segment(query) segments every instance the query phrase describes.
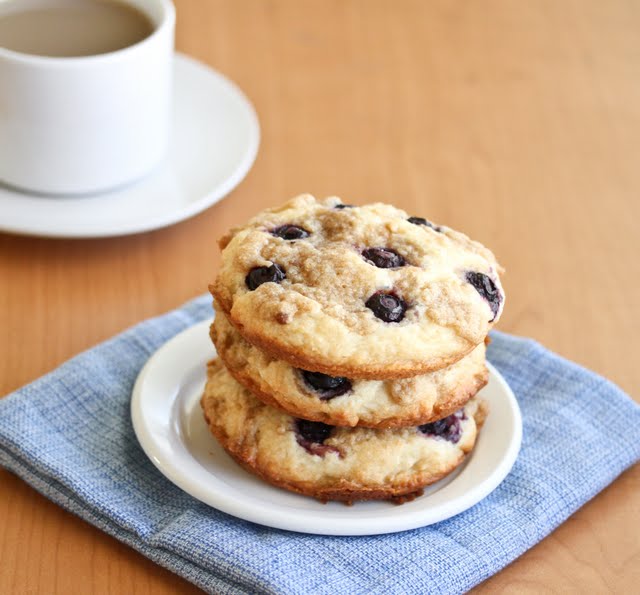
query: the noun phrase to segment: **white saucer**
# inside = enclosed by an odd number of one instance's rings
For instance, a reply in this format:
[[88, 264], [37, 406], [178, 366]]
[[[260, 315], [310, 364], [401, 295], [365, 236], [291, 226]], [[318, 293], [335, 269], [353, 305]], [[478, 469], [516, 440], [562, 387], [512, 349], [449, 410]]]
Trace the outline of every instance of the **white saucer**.
[[198, 213], [227, 195], [246, 175], [254, 161], [259, 143], [259, 124], [253, 107], [241, 91], [229, 80], [207, 66], [183, 55], [176, 54], [174, 64], [174, 100], [172, 137], [169, 154], [162, 165], [142, 180], [119, 190], [97, 195], [76, 197], [54, 197], [24, 193], [0, 184], [0, 231], [39, 236], [84, 238], [123, 235], [151, 230], [175, 223]]
[[489, 363], [490, 381], [481, 394], [489, 403], [490, 413], [474, 450], [466, 462], [450, 476], [425, 490], [425, 495], [401, 506], [385, 502], [360, 502], [351, 507], [335, 502], [326, 504], [270, 486], [242, 469], [227, 455], [208, 431], [199, 404], [205, 381], [205, 363], [216, 354], [207, 333], [211, 321], [205, 321], [186, 330], [169, 341], [152, 356], [139, 374], [133, 393], [131, 407], [133, 424], [138, 440], [149, 458], [168, 479], [194, 497], [228, 514], [266, 526], [307, 533], [331, 535], [366, 535], [396, 532], [428, 525], [451, 517], [471, 507], [495, 489], [510, 471], [520, 449], [522, 426], [520, 411], [513, 393], [500, 374]]

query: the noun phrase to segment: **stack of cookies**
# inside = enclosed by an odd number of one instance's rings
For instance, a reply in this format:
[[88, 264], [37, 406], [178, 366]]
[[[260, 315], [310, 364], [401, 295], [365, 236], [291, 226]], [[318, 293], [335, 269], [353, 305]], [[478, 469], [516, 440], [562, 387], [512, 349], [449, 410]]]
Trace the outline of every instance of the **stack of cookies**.
[[222, 267], [212, 289], [217, 314], [210, 333], [220, 358], [210, 362], [202, 406], [209, 427], [222, 446], [242, 466], [274, 485], [323, 500], [391, 499], [400, 502], [453, 471], [473, 448], [487, 411], [484, 402], [475, 395], [489, 380], [484, 356], [487, 333], [501, 314], [504, 298], [498, 275], [500, 268], [491, 252], [459, 232], [383, 204], [352, 207], [334, 197], [321, 201], [304, 194], [278, 208], [267, 210], [221, 239]]

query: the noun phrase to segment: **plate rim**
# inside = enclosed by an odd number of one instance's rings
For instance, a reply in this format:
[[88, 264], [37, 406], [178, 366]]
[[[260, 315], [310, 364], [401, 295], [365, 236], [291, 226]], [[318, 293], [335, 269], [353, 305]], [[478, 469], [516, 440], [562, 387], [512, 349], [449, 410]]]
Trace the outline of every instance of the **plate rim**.
[[[244, 504], [227, 498], [196, 484], [182, 473], [176, 464], [158, 457], [153, 448], [154, 436], [145, 420], [143, 403], [145, 382], [155, 366], [161, 364], [163, 357], [182, 347], [182, 343], [192, 343], [200, 333], [208, 337], [207, 330], [213, 319], [208, 319], [192, 325], [165, 342], [151, 355], [139, 373], [132, 392], [130, 411], [135, 435], [145, 454], [161, 473], [176, 486], [200, 501], [215, 509], [243, 520], [278, 529], [309, 534], [337, 536], [357, 536], [387, 534], [420, 528], [448, 519], [474, 506], [498, 487], [512, 469], [521, 447], [522, 437], [522, 416], [516, 397], [504, 378], [491, 363], [487, 361], [490, 374], [499, 384], [514, 422], [513, 434], [498, 463], [486, 478], [464, 494], [435, 507], [408, 511], [407, 515], [398, 514], [374, 519], [370, 516], [345, 518], [338, 514], [340, 524], [337, 528], [329, 522], [333, 516], [328, 509], [323, 519], [301, 518], [314, 512], [271, 503], [264, 501], [264, 510], [247, 507], [248, 502]], [[187, 447], [185, 440], [181, 439], [181, 446], [195, 464], [208, 473]], [[202, 360], [204, 369], [204, 362], [217, 354], [211, 344], [210, 351]], [[227, 482], [211, 474], [216, 480], [228, 486]], [[401, 506], [389, 510], [402, 510]], [[249, 473], [239, 467], [241, 473]], [[233, 491], [238, 489], [230, 486]], [[172, 401], [175, 405], [175, 396]]]
[[[237, 102], [244, 110], [250, 132], [244, 152], [232, 172], [225, 180], [185, 206], [171, 212], [148, 218], [142, 218], [138, 221], [86, 232], [79, 228], [43, 229], [39, 226], [12, 224], [4, 220], [0, 222], [0, 232], [30, 237], [80, 239], [93, 239], [126, 236], [165, 228], [195, 216], [221, 200], [237, 187], [249, 172], [256, 159], [261, 140], [260, 124], [254, 106], [242, 90], [230, 79], [209, 65], [183, 53], [174, 51], [173, 58], [174, 67], [180, 64], [196, 69], [210, 77], [216, 79], [219, 85], [234, 94]], [[21, 194], [30, 199], [37, 198], [48, 201], [63, 200], [90, 200], [94, 198], [106, 197], [110, 194], [129, 188], [128, 184], [119, 189], [88, 196], [63, 195], [56, 197], [15, 189], [0, 182], [0, 196], [7, 193], [19, 201]], [[154, 176], [158, 172], [149, 172], [148, 177]], [[131, 186], [139, 183], [134, 181]]]

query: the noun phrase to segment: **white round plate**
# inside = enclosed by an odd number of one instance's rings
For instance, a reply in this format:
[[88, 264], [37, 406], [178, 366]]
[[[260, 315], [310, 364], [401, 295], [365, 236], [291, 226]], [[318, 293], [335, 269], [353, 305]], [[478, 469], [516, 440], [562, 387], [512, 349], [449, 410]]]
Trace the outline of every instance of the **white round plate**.
[[216, 355], [208, 334], [210, 321], [204, 321], [186, 330], [169, 341], [152, 356], [141, 371], [134, 388], [131, 407], [134, 430], [143, 449], [159, 470], [176, 485], [196, 498], [228, 514], [266, 526], [307, 533], [331, 535], [367, 535], [389, 533], [421, 527], [449, 518], [471, 507], [495, 489], [509, 472], [520, 449], [522, 426], [520, 411], [514, 395], [500, 374], [489, 363], [490, 379], [481, 396], [489, 402], [490, 413], [473, 452], [456, 472], [425, 490], [425, 495], [399, 506], [386, 502], [359, 502], [350, 507], [338, 502], [323, 503], [272, 486], [243, 470], [225, 452], [210, 433], [204, 421], [199, 402], [205, 382], [205, 363]]
[[142, 180], [117, 190], [102, 194], [72, 197], [37, 195], [21, 192], [0, 184], [0, 231], [49, 237], [85, 238], [123, 235], [161, 228], [193, 216], [224, 197], [244, 178], [254, 161], [259, 143], [259, 124], [253, 107], [241, 91], [229, 80], [207, 66], [183, 55], [176, 54], [174, 61], [174, 89], [172, 135], [169, 152], [163, 163]]

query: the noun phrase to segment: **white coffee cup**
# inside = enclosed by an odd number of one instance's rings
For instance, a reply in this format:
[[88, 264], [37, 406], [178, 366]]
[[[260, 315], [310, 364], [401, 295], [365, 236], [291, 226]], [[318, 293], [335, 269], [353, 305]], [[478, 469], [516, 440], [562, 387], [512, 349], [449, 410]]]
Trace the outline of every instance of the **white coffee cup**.
[[[0, 47], [0, 182], [32, 192], [57, 195], [97, 193], [118, 187], [141, 178], [159, 164], [167, 149], [170, 124], [172, 59], [175, 22], [175, 10], [170, 0], [119, 0], [131, 5], [148, 16], [155, 28], [150, 36], [126, 48], [108, 53], [78, 57], [51, 57], [21, 53]], [[13, 4], [0, 2], [0, 14]]]

